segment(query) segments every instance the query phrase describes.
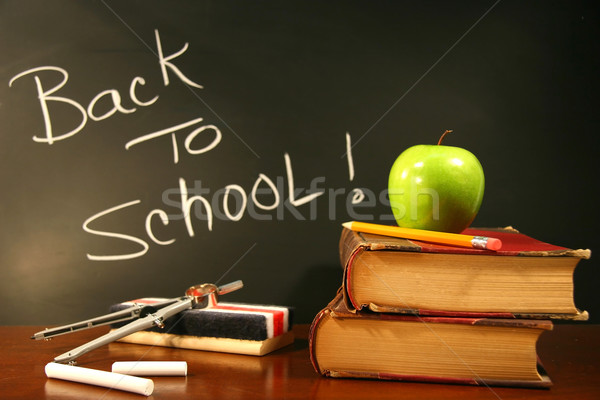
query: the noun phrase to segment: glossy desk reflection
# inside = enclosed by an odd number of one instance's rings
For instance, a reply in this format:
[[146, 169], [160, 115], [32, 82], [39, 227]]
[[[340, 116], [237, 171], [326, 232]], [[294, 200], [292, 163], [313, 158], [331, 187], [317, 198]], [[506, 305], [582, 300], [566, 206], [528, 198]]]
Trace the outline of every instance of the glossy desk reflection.
[[[185, 399], [214, 398], [241, 399], [421, 399], [426, 398], [447, 399], [544, 399], [575, 398], [579, 400], [600, 398], [600, 325], [556, 325], [554, 331], [543, 334], [539, 347], [540, 356], [554, 383], [550, 390], [472, 387], [468, 386], [361, 380], [344, 380], [324, 378], [315, 373], [310, 363], [308, 351], [308, 325], [294, 326], [296, 340], [294, 344], [262, 357], [206, 352], [118, 343], [110, 344], [81, 357], [79, 366], [109, 371], [114, 361], [149, 360], [185, 360], [188, 364], [188, 377], [154, 377], [155, 389], [150, 399]], [[49, 342], [33, 341], [28, 337], [41, 327], [18, 327], [0, 326], [3, 358], [3, 375], [0, 381], [0, 397], [4, 399], [144, 399], [139, 395], [70, 382], [46, 379], [43, 366], [57, 355], [106, 331], [101, 328], [56, 338]]]

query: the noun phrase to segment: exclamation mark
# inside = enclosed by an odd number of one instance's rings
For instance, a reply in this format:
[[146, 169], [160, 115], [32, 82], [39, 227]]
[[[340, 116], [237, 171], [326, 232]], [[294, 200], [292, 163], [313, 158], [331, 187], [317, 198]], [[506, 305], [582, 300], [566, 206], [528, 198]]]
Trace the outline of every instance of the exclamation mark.
[[[347, 131], [346, 136], [346, 152], [348, 163], [349, 177], [350, 181], [353, 181], [355, 173], [354, 170], [354, 166], [352, 154], [351, 137]], [[352, 204], [357, 204], [364, 200], [365, 195], [361, 189], [356, 188], [351, 192], [353, 193], [352, 198]]]
[[349, 177], [350, 181], [352, 181], [354, 177], [354, 168], [352, 155], [351, 138], [350, 134], [347, 131], [346, 136], [346, 153], [348, 161]]

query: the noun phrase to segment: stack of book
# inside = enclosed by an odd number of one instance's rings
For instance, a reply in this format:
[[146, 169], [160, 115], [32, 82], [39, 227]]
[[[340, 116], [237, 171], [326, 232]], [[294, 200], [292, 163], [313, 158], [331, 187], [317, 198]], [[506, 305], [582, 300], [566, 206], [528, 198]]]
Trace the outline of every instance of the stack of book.
[[511, 228], [488, 230], [467, 229], [464, 234], [500, 238], [503, 244], [500, 251], [480, 250], [446, 246], [351, 231], [344, 228], [340, 241], [340, 256], [344, 272], [343, 284], [334, 298], [315, 318], [311, 326], [309, 339], [311, 360], [316, 371], [324, 376], [508, 386], [539, 387], [551, 386], [551, 381], [540, 364], [536, 351], [536, 343], [542, 333], [553, 328], [552, 320], [588, 320], [588, 313], [575, 308], [573, 293], [573, 272], [579, 261], [590, 257], [590, 250], [573, 250], [538, 241]]

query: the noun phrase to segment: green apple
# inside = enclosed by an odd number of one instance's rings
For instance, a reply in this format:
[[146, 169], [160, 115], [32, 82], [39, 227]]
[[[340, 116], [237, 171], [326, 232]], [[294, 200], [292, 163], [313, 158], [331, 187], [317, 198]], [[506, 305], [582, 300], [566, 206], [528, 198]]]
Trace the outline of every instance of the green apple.
[[479, 160], [470, 152], [462, 148], [442, 145], [441, 143], [447, 133], [452, 131], [446, 131], [440, 138], [437, 145], [417, 145], [409, 148], [399, 155], [391, 169], [388, 183], [390, 204], [395, 218], [399, 226], [410, 228], [459, 233], [470, 226], [481, 206], [484, 190], [484, 173]]

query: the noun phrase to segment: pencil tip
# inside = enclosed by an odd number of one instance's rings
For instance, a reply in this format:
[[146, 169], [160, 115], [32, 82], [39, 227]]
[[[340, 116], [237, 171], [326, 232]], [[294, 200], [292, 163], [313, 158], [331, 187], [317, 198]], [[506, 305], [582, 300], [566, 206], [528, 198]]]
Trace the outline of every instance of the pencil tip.
[[346, 223], [342, 223], [342, 226], [348, 229], [351, 229], [352, 225], [352, 222], [344, 222]]

